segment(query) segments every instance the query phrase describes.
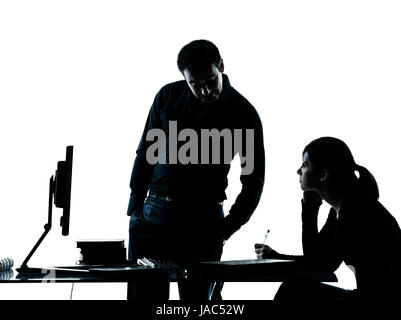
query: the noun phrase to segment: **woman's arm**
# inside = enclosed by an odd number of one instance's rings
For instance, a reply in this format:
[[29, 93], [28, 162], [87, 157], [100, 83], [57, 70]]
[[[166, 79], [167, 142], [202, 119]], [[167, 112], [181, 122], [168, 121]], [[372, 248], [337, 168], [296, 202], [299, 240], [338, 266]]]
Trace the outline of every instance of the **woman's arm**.
[[307, 256], [313, 256], [318, 252], [319, 242], [318, 221], [318, 217], [319, 209], [322, 203], [322, 200], [319, 195], [312, 191], [308, 191], [303, 193], [303, 198], [301, 202], [302, 206], [302, 240], [304, 255]]
[[315, 268], [334, 272], [339, 266], [343, 260], [342, 256], [338, 250], [336, 220], [336, 212], [332, 209], [326, 222], [322, 229], [318, 232], [318, 214], [320, 206], [322, 202], [320, 197], [315, 192], [304, 192], [304, 196], [302, 200], [302, 226], [303, 230], [302, 235], [304, 258], [297, 260], [304, 262], [308, 268]]
[[333, 224], [334, 212], [331, 213], [326, 223], [320, 232], [318, 230], [318, 213], [322, 200], [316, 193], [308, 191], [304, 193], [302, 201], [302, 225], [303, 229], [302, 236], [304, 255], [288, 255], [279, 253], [268, 246], [263, 244], [255, 244], [255, 251], [258, 258], [273, 259], [293, 260], [302, 264], [309, 269], [316, 269], [334, 272], [342, 262], [342, 258], [339, 254], [333, 241], [333, 232], [336, 232], [335, 227]]
[[299, 255], [291, 255], [281, 254], [274, 250], [270, 247], [267, 245], [259, 243], [255, 243], [255, 252], [257, 256], [258, 259], [276, 259], [289, 260], [293, 260], [297, 261], [303, 259], [303, 256]]

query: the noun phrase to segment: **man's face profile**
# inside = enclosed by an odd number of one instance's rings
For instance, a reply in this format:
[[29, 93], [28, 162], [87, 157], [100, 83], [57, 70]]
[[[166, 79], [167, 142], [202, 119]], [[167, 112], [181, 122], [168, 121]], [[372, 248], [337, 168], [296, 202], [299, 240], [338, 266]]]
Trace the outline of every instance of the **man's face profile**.
[[187, 68], [183, 71], [184, 77], [191, 91], [196, 98], [205, 103], [212, 103], [216, 101], [219, 97], [222, 91], [223, 87], [223, 82], [222, 73], [224, 68], [222, 60], [218, 68], [215, 64], [213, 64], [201, 70], [191, 70]]

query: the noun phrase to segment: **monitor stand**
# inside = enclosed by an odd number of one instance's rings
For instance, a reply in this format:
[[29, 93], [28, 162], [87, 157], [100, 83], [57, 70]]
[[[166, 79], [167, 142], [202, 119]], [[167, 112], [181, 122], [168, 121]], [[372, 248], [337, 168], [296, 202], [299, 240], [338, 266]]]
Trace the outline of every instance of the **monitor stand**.
[[41, 273], [43, 269], [39, 268], [31, 268], [27, 265], [30, 259], [38, 248], [44, 239], [51, 229], [52, 225], [52, 206], [55, 189], [55, 183], [54, 176], [51, 176], [49, 183], [49, 191], [48, 214], [48, 221], [44, 226], [44, 232], [25, 259], [20, 267], [15, 270], [20, 273]]

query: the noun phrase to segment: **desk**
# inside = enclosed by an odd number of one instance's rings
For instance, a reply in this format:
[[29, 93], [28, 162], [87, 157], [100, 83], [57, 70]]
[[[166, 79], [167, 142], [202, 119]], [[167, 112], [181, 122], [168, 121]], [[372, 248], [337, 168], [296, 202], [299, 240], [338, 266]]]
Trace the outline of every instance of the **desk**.
[[0, 283], [71, 283], [80, 282], [84, 283], [111, 282], [123, 282], [134, 281], [138, 279], [154, 278], [167, 279], [171, 282], [186, 278], [186, 270], [168, 270], [161, 268], [153, 268], [136, 265], [119, 265], [117, 266], [77, 266], [55, 267], [44, 268], [36, 272], [29, 272], [19, 273], [13, 270], [10, 270], [0, 273]]
[[[337, 279], [334, 273], [314, 272], [303, 270], [299, 268], [294, 261], [261, 259], [263, 260], [240, 260], [216, 262], [205, 262], [199, 264], [199, 271], [202, 278], [208, 281], [215, 282], [282, 282], [294, 276], [304, 276], [312, 278], [322, 282], [336, 282]], [[56, 269], [54, 273], [50, 267], [46, 272], [40, 273], [32, 273], [18, 274], [16, 271], [7, 278], [0, 276], [0, 283], [97, 283], [126, 282], [149, 277], [153, 278], [158, 277], [164, 280], [167, 278], [170, 282], [174, 282], [184, 278], [185, 273], [177, 274], [173, 274], [163, 270], [140, 266], [136, 266], [131, 269], [121, 270], [121, 267], [115, 268], [101, 268], [75, 267], [75, 270], [65, 270], [66, 267]]]
[[[136, 265], [129, 266], [125, 265], [120, 266], [99, 267], [91, 266], [79, 266], [50, 268], [42, 269], [42, 272], [28, 273], [20, 273], [10, 270], [0, 273], [0, 283], [25, 283], [58, 282], [62, 283], [81, 282], [126, 282], [149, 277], [162, 277], [167, 278], [171, 283], [186, 278], [186, 270], [175, 270], [173, 271], [160, 268], [153, 268]], [[199, 273], [202, 278], [209, 281], [238, 282], [281, 282], [295, 276], [303, 276], [310, 277], [322, 282], [338, 282], [334, 273], [304, 270], [297, 265], [294, 261], [265, 259], [252, 259], [250, 260], [236, 260], [216, 262], [203, 262], [199, 264]]]
[[318, 271], [314, 271], [306, 269], [292, 260], [264, 259], [252, 259], [248, 260], [237, 260], [214, 262], [203, 262], [199, 264], [200, 273], [203, 278], [210, 281], [235, 282], [282, 282], [290, 278], [300, 276], [311, 278], [321, 282], [337, 282], [337, 278], [334, 273]]

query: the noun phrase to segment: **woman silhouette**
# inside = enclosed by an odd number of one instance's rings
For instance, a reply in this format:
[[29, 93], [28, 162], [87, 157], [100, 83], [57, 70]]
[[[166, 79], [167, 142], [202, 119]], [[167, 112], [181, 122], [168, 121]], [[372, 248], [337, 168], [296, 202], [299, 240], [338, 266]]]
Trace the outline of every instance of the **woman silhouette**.
[[[378, 186], [372, 174], [365, 168], [356, 164], [350, 150], [344, 142], [336, 138], [323, 137], [313, 141], [304, 148], [302, 165], [298, 170], [301, 187], [304, 192], [302, 202], [302, 228], [303, 256], [291, 256], [279, 254], [267, 245], [255, 244], [255, 251], [258, 258], [271, 258], [294, 259], [309, 268], [334, 272], [344, 260], [356, 276], [357, 289], [352, 291], [324, 284], [305, 278], [293, 278], [283, 283], [275, 296], [275, 300], [345, 300], [357, 298], [364, 299], [378, 298], [391, 299], [398, 297], [401, 283], [401, 231], [395, 219], [378, 200], [379, 196]], [[319, 233], [317, 224], [319, 208], [323, 199], [332, 206], [327, 221]]]

